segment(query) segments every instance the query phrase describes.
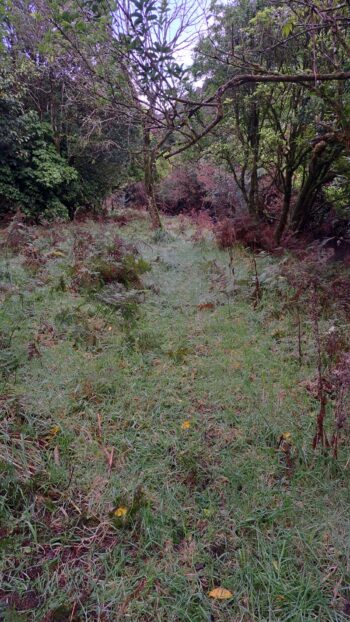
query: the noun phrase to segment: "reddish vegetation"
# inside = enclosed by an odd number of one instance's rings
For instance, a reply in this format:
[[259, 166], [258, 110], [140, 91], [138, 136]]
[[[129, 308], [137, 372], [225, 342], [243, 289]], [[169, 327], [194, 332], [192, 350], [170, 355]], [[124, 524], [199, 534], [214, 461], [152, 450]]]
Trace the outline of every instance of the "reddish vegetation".
[[202, 211], [197, 212], [193, 210], [190, 215], [190, 220], [196, 227], [195, 233], [193, 234], [192, 238], [194, 242], [199, 242], [205, 238], [206, 234], [214, 228], [214, 224], [208, 212], [202, 210]]
[[201, 163], [195, 166], [187, 164], [174, 167], [167, 176], [159, 184], [157, 196], [159, 208], [166, 213], [174, 215], [184, 213], [206, 211], [215, 221], [236, 212], [237, 205], [236, 186], [232, 175], [209, 163]]
[[276, 247], [274, 240], [274, 232], [273, 228], [270, 224], [255, 221], [252, 217], [247, 214], [245, 215], [240, 215], [234, 218], [226, 218], [219, 222], [215, 230], [215, 235], [219, 248], [227, 248], [231, 247], [236, 243], [240, 243], [254, 251], [263, 250], [272, 252]]
[[219, 222], [215, 230], [215, 235], [218, 246], [221, 249], [228, 249], [233, 247], [237, 241], [236, 230], [232, 219], [226, 218]]
[[171, 171], [169, 175], [159, 183], [158, 196], [159, 207], [168, 214], [178, 214], [182, 212], [189, 212], [192, 210], [201, 210], [205, 194], [204, 187], [200, 183], [197, 176], [195, 167], [182, 166], [178, 166]]

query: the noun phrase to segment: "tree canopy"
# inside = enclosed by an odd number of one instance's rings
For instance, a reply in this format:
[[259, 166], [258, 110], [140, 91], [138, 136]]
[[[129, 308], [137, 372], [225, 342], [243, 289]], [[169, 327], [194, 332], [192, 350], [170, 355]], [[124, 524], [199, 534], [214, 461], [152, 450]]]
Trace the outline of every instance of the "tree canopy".
[[[215, 3], [210, 7], [181, 0], [169, 3], [164, 0], [74, 1], [65, 4], [52, 0], [33, 2], [3, 0], [1, 12], [2, 52], [1, 125], [1, 209], [3, 213], [18, 207], [31, 217], [72, 215], [79, 206], [97, 210], [107, 195], [131, 181], [143, 181], [147, 205], [154, 228], [161, 226], [157, 188], [162, 177], [183, 160], [211, 161], [232, 174], [248, 213], [257, 220], [266, 219], [267, 207], [264, 195], [268, 178], [281, 198], [281, 207], [275, 215], [277, 243], [288, 227], [301, 232], [324, 214], [320, 204], [347, 213], [346, 191], [349, 175], [349, 28], [350, 12], [348, 3], [327, 0], [280, 2], [238, 0], [227, 4]], [[192, 65], [183, 65], [183, 54], [192, 52]]]

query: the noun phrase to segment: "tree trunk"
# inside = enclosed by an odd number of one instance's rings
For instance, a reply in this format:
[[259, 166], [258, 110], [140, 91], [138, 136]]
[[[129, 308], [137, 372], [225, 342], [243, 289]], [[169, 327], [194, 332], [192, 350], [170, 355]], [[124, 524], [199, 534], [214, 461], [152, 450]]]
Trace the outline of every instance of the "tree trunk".
[[284, 184], [284, 193], [283, 206], [279, 222], [275, 232], [275, 239], [277, 244], [280, 244], [281, 239], [287, 224], [290, 208], [291, 199], [292, 195], [292, 189], [293, 171], [287, 168]]
[[250, 114], [248, 133], [249, 140], [253, 155], [252, 168], [251, 172], [250, 185], [248, 200], [248, 207], [250, 215], [256, 215], [261, 216], [258, 201], [258, 173], [259, 151], [260, 136], [259, 131], [259, 109], [257, 103], [253, 102]]
[[305, 181], [305, 182], [299, 193], [295, 206], [292, 219], [292, 224], [293, 230], [300, 232], [304, 229], [307, 222], [310, 218], [313, 206], [315, 202], [318, 190], [321, 184], [316, 184], [311, 174], [309, 174]]
[[257, 155], [254, 149], [253, 161], [250, 182], [250, 186], [248, 198], [248, 209], [250, 214], [254, 216], [258, 214], [258, 170], [257, 163], [258, 165]]
[[328, 145], [324, 140], [315, 147], [308, 169], [308, 173], [303, 185], [300, 190], [294, 209], [292, 217], [292, 225], [294, 230], [299, 232], [303, 230], [310, 219], [312, 215], [312, 211], [318, 192], [322, 186], [335, 176], [330, 175], [330, 169], [335, 160], [340, 154], [342, 150], [342, 146], [338, 144], [327, 150]]
[[155, 167], [156, 162], [154, 154], [151, 147], [151, 135], [150, 130], [145, 123], [143, 130], [143, 156], [145, 189], [147, 198], [147, 208], [150, 216], [152, 227], [155, 229], [162, 229], [162, 224], [156, 203], [155, 194], [155, 180], [156, 182]]

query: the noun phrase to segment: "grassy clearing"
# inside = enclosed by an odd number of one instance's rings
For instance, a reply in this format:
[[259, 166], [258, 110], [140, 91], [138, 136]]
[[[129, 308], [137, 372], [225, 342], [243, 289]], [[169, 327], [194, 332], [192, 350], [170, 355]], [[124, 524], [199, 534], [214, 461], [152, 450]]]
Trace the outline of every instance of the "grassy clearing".
[[[168, 234], [155, 238], [141, 219], [122, 229], [122, 235], [136, 244], [153, 269], [142, 279], [147, 288], [145, 302], [122, 314], [87, 291], [71, 291], [72, 245], [77, 236], [92, 235], [91, 244], [114, 235], [112, 223], [65, 226], [58, 231], [41, 231], [35, 243], [46, 260], [43, 268], [24, 267], [22, 255], [3, 251], [1, 263], [2, 305], [0, 314], [1, 356], [1, 444], [2, 496], [0, 617], [5, 620], [62, 621], [87, 620], [149, 622], [346, 621], [349, 617], [349, 468], [347, 448], [342, 446], [337, 462], [311, 449], [317, 404], [301, 382], [315, 376], [316, 362], [311, 328], [304, 318], [304, 364], [299, 366], [295, 317], [286, 309], [277, 284], [265, 291], [262, 304], [254, 311], [251, 300], [252, 263], [246, 252], [235, 251], [236, 289], [232, 291], [226, 254], [217, 250], [209, 239], [194, 243], [190, 232], [182, 233], [178, 220], [167, 221]], [[231, 591], [234, 597], [226, 601], [211, 600], [207, 592], [219, 585]], [[278, 441], [284, 432], [287, 436], [292, 467]], [[268, 257], [257, 258], [261, 273], [273, 263]]]

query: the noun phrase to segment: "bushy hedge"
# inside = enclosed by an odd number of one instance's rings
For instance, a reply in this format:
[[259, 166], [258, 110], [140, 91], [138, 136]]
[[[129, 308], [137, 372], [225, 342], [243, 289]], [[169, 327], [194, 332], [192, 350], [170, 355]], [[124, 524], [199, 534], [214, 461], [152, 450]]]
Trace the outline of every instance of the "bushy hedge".
[[105, 199], [129, 172], [130, 164], [125, 151], [121, 147], [124, 128], [118, 119], [102, 132], [87, 139], [82, 133], [84, 119], [83, 110], [80, 119], [79, 110], [74, 110], [66, 121], [62, 135], [54, 133], [49, 114], [40, 115], [32, 108], [26, 87], [22, 87], [8, 71], [3, 70], [0, 74], [0, 218], [19, 210], [31, 221], [50, 220], [58, 218], [71, 218], [79, 207], [89, 210], [98, 210]]
[[7, 213], [19, 208], [29, 218], [36, 220], [41, 216], [46, 218], [67, 217], [68, 213], [69, 196], [72, 192], [75, 183], [78, 179], [78, 173], [57, 151], [54, 144], [50, 126], [40, 120], [36, 112], [24, 110], [20, 98], [5, 92], [6, 82], [3, 82], [0, 94], [0, 214]]

